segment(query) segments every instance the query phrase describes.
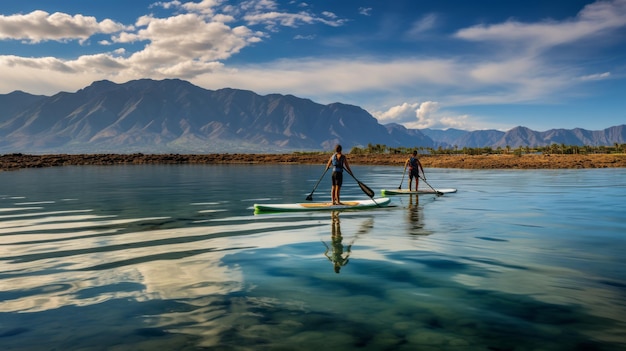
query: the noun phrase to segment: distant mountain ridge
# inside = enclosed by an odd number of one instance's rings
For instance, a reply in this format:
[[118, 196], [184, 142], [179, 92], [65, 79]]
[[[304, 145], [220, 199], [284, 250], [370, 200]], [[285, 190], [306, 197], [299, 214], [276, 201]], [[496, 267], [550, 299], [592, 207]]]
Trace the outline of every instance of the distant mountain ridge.
[[39, 97], [16, 92], [0, 96], [0, 105], [4, 107], [0, 113], [0, 152], [66, 152], [70, 153], [91, 152], [150, 152], [154, 153], [177, 152], [277, 152], [299, 150], [329, 150], [337, 143], [342, 143], [348, 149], [353, 146], [362, 146], [371, 143], [395, 146], [415, 144], [416, 140], [422, 141], [427, 145], [434, 145], [433, 141], [418, 132], [394, 134], [359, 106], [337, 103], [322, 105], [290, 95], [273, 94], [261, 96], [250, 91], [226, 88], [214, 91], [203, 89], [185, 81], [175, 79], [158, 81], [143, 79], [120, 84], [107, 81], [98, 81], [74, 93], [61, 92], [50, 97]]
[[534, 131], [526, 127], [518, 126], [506, 132], [495, 130], [464, 131], [456, 129], [440, 130], [422, 129], [421, 131], [436, 142], [449, 147], [468, 147], [473, 148], [490, 147], [494, 148], [501, 147], [509, 147], [514, 148], [530, 146], [548, 146], [554, 144], [558, 144], [582, 146], [610, 146], [616, 143], [621, 144], [626, 143], [626, 125], [620, 125], [611, 127], [598, 131], [591, 131], [579, 128], [570, 130], [564, 129], [553, 129], [543, 132]]
[[625, 125], [613, 127], [600, 131], [589, 131], [581, 129], [535, 132], [523, 127], [517, 127], [506, 133], [494, 130], [469, 132], [451, 129], [445, 131], [408, 129], [398, 124], [381, 125], [373, 116], [358, 106], [336, 103], [325, 105], [291, 95], [272, 94], [261, 96], [251, 91], [226, 88], [213, 91], [198, 87], [186, 81], [175, 79], [159, 80], [142, 79], [119, 84], [108, 81], [97, 81], [75, 93], [61, 92], [52, 96], [40, 96], [18, 91], [0, 96], [0, 153], [127, 153], [131, 152], [160, 153], [276, 152], [330, 150], [339, 142], [348, 150], [355, 146], [363, 147], [369, 144], [382, 144], [392, 147], [466, 147], [537, 145], [548, 145], [554, 142], [576, 145], [610, 145], [625, 141]]

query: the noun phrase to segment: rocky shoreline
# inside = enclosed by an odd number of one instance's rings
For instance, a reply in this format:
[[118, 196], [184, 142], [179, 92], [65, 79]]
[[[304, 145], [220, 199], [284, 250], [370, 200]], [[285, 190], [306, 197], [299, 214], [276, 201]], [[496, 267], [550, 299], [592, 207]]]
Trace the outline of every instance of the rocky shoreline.
[[[66, 166], [93, 165], [157, 164], [316, 164], [325, 165], [331, 153], [294, 153], [292, 154], [54, 154], [44, 155], [10, 154], [0, 155], [0, 171], [6, 171], [17, 170], [27, 168], [36, 168]], [[554, 154], [549, 155], [531, 154], [519, 156], [510, 154], [500, 154], [496, 155], [422, 155], [420, 159], [424, 167], [441, 168], [480, 169], [561, 169], [604, 168], [621, 168], [626, 167], [626, 154], [590, 154], [586, 155]], [[408, 155], [394, 154], [379, 154], [357, 155], [348, 154], [348, 158], [351, 164], [368, 165], [382, 165], [403, 166]]]

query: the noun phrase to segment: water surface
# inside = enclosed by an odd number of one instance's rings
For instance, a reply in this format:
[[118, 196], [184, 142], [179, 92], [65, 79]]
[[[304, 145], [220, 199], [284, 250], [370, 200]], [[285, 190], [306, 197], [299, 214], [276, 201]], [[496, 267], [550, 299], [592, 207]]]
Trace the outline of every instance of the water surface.
[[[95, 166], [31, 169], [0, 173], [0, 345], [7, 350], [136, 350], [140, 349], [301, 350], [626, 350], [626, 262], [622, 256], [626, 245], [626, 169], [493, 171], [427, 169], [428, 183], [436, 187], [459, 189], [455, 194], [392, 197], [391, 207], [357, 212], [253, 215], [252, 204], [263, 202], [304, 202], [324, 170], [318, 165], [135, 165], [127, 166]], [[376, 192], [400, 186], [402, 168], [354, 166], [355, 175]], [[346, 177], [341, 199], [367, 198], [353, 180]], [[315, 200], [329, 201], [330, 175], [326, 176], [313, 195]]]

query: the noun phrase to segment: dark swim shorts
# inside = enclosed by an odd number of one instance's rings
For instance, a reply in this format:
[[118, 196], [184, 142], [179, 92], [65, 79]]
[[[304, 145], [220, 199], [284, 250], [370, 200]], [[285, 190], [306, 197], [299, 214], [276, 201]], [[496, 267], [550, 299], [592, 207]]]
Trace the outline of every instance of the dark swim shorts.
[[343, 177], [343, 173], [341, 172], [333, 172], [332, 175], [332, 185], [335, 186], [342, 186]]

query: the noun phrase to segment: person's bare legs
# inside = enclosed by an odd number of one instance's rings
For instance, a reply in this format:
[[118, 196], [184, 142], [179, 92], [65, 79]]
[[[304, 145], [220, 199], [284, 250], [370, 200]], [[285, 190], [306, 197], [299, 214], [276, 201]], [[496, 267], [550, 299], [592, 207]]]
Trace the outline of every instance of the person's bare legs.
[[340, 191], [341, 187], [340, 186], [336, 186], [336, 193], [335, 198], [336, 200], [338, 205], [343, 205], [340, 200]]
[[332, 187], [332, 191], [331, 195], [332, 199], [334, 205], [338, 205], [342, 204], [340, 201], [340, 186], [334, 185]]

